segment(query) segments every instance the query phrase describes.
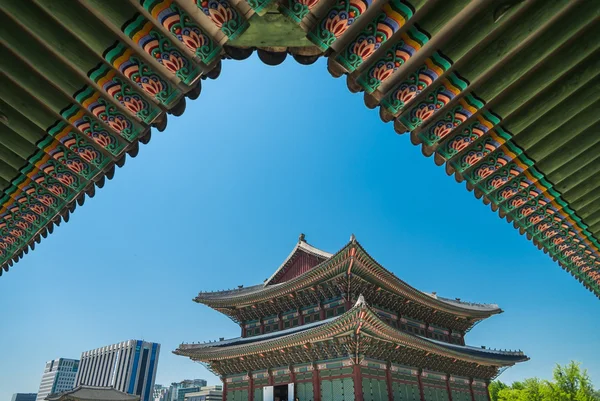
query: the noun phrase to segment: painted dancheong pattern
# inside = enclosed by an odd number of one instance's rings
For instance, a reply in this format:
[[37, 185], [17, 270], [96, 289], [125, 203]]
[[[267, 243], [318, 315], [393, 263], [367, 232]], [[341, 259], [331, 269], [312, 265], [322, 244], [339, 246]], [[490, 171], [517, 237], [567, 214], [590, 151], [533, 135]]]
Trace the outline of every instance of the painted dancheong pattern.
[[[159, 115], [161, 111], [159, 107], [149, 102], [128, 83], [122, 79], [114, 70], [103, 64], [102, 64], [89, 72], [88, 76], [97, 84], [112, 98], [121, 104], [128, 112], [142, 121], [149, 124]], [[137, 85], [141, 87], [138, 83], [134, 82]]]
[[272, 0], [246, 0], [247, 2], [250, 6], [255, 12], [260, 13], [268, 6], [274, 1]]
[[472, 184], [476, 184], [486, 179], [494, 173], [502, 169], [518, 156], [519, 149], [513, 149], [513, 147], [508, 144], [503, 146], [488, 156], [471, 165], [472, 168], [464, 173], [464, 177]]
[[[460, 77], [455, 73], [450, 73], [448, 77], [443, 79], [441, 84], [428, 94], [425, 99], [421, 101], [404, 115], [400, 117], [400, 121], [412, 131], [430, 119], [468, 86], [468, 82]], [[451, 130], [461, 124], [484, 104], [481, 101], [481, 106], [477, 107], [469, 99], [462, 98], [459, 106], [453, 108], [450, 112], [446, 113], [445, 117], [433, 124], [426, 134], [421, 135], [425, 143], [432, 144], [433, 140], [428, 138], [435, 138], [438, 140], [449, 134]]]
[[[489, 131], [500, 122], [500, 118], [491, 112], [484, 110], [476, 116], [476, 120], [465, 126], [459, 127], [453, 135], [447, 136], [446, 140], [438, 149], [438, 154], [447, 160], [452, 158], [467, 150], [472, 146], [489, 132], [489, 135], [494, 136], [496, 141], [501, 142], [500, 145], [510, 139], [511, 135], [498, 126], [494, 131]], [[462, 167], [460, 163], [452, 166], [458, 171], [461, 172], [475, 163], [471, 162], [468, 166]]]
[[182, 95], [172, 87], [170, 83], [163, 79], [160, 75], [156, 73], [131, 50], [121, 43], [117, 42], [106, 51], [104, 55], [106, 60], [132, 82], [139, 87], [148, 95], [166, 106], [171, 105]]
[[196, 0], [195, 4], [227, 37], [231, 40], [237, 37], [248, 28], [248, 23], [228, 0]]
[[205, 31], [192, 20], [184, 10], [171, 0], [143, 0], [142, 5], [152, 16], [156, 21], [166, 29], [178, 40], [182, 43], [197, 57], [204, 63], [208, 64], [215, 60], [220, 53], [221, 49]]
[[[48, 133], [89, 165], [94, 167], [95, 170], [100, 170], [108, 164], [109, 160], [96, 148], [77, 133], [70, 128], [67, 124], [61, 121], [49, 128]], [[94, 171], [76, 163], [78, 171], [85, 172], [85, 174], [81, 174], [86, 178], [91, 178], [91, 176]]]
[[423, 33], [417, 28], [413, 26], [406, 32], [402, 33], [397, 43], [391, 48], [387, 50], [383, 56], [373, 63], [373, 65], [360, 75], [357, 81], [367, 93], [372, 93], [396, 71], [399, 67], [407, 62], [429, 39], [427, 35]]
[[[497, 135], [495, 131], [491, 133], [478, 142], [460, 147], [452, 147], [453, 150], [459, 150], [466, 149], [466, 151], [458, 156], [455, 160], [451, 161], [450, 163], [457, 172], [462, 172], [470, 168], [489, 155], [497, 149], [511, 137]], [[464, 141], [457, 141], [453, 144], [463, 145]]]
[[116, 135], [109, 132], [101, 126], [98, 122], [91, 118], [81, 109], [77, 105], [72, 105], [61, 112], [61, 115], [74, 126], [77, 130], [91, 139], [98, 145], [103, 148], [114, 156], [118, 156], [125, 147], [126, 143]]
[[544, 180], [542, 175], [532, 168], [494, 192], [490, 195], [490, 199], [501, 207], [505, 212], [509, 213], [545, 192], [550, 185]]
[[154, 25], [140, 14], [137, 18], [127, 24], [123, 28], [123, 32], [128, 36], [144, 51], [151, 56], [163, 66], [168, 72], [177, 76], [185, 85], [190, 85], [200, 76], [200, 70], [177, 49], [173, 45], [170, 40], [155, 29]]
[[[394, 114], [398, 114], [419, 94], [424, 90], [429, 87], [444, 73], [450, 68], [452, 64], [450, 60], [438, 52], [435, 52], [431, 57], [426, 60], [424, 64], [408, 76], [409, 77], [394, 88], [382, 101], [382, 106]], [[396, 69], [406, 61], [406, 59], [398, 64]], [[414, 55], [414, 52], [409, 55]]]
[[[419, 134], [419, 138], [428, 145], [432, 145], [440, 141], [446, 137], [484, 106], [484, 102], [471, 94], [469, 94], [459, 99], [458, 104], [454, 106], [439, 119], [435, 121], [427, 128]], [[400, 118], [400, 121], [413, 129], [421, 125], [435, 115], [437, 111], [446, 105], [458, 92], [459, 88], [455, 86], [448, 86], [450, 79], [446, 83], [432, 93], [428, 95], [428, 99], [420, 103], [412, 109], [407, 115]]]
[[486, 195], [501, 187], [513, 179], [521, 174], [534, 164], [526, 159], [525, 161], [515, 158], [514, 160], [490, 176], [483, 182], [481, 182], [478, 186]]
[[91, 88], [86, 86], [74, 95], [75, 100], [92, 114], [99, 120], [103, 122], [107, 125], [115, 132], [130, 142], [138, 138], [142, 131], [142, 127], [138, 124], [119, 111], [116, 106], [106, 100], [97, 92]]
[[382, 45], [388, 41], [412, 16], [414, 11], [411, 7], [399, 0], [393, 0], [384, 5], [381, 12], [371, 21], [367, 25], [336, 59], [341, 64], [345, 67], [348, 72], [353, 72], [375, 52]]
[[300, 23], [305, 16], [309, 14], [312, 9], [318, 4], [320, 0], [286, 0], [280, 4], [280, 11], [285, 15], [296, 23]]
[[309, 39], [323, 50], [327, 50], [336, 40], [342, 36], [353, 23], [361, 17], [368, 8], [372, 5], [375, 0], [338, 0], [334, 6], [329, 10], [327, 14], [315, 27], [308, 35]]

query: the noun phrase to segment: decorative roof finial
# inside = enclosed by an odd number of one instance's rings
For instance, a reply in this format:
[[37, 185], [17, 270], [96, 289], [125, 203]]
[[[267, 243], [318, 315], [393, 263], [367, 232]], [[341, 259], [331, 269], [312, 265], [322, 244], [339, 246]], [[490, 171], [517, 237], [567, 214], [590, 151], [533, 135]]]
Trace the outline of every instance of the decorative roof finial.
[[356, 242], [356, 238], [354, 234], [351, 234], [350, 241], [351, 242], [353, 243]]
[[306, 242], [305, 239], [305, 234], [303, 233], [302, 232], [299, 236], [298, 241], [301, 242]]

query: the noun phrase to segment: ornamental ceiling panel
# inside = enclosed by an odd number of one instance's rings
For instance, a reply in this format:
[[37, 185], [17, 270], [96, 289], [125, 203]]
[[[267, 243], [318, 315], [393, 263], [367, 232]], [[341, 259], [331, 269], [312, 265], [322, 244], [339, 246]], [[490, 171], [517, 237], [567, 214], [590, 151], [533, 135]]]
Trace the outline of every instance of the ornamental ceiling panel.
[[152, 129], [164, 131], [169, 115], [182, 115], [187, 100], [199, 97], [202, 79], [217, 79], [223, 59], [243, 60], [256, 51], [265, 64], [278, 65], [289, 55], [304, 65], [326, 56], [329, 72], [335, 77], [345, 76], [350, 92], [363, 93], [366, 107], [378, 108], [383, 122], [392, 122], [396, 133], [406, 135], [448, 173], [546, 253], [596, 296], [600, 297], [600, 141], [599, 126], [600, 3], [593, 0], [495, 0], [486, 2], [463, 0], [139, 0], [120, 1], [0, 0], [0, 31], [3, 54], [0, 82], [0, 265], [5, 272], [63, 221], [121, 166], [149, 141]]

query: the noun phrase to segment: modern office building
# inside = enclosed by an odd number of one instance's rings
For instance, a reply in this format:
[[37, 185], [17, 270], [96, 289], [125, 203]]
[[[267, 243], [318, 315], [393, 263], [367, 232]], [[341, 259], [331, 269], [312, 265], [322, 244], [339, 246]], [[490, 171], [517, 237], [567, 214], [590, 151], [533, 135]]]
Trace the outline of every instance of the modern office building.
[[221, 384], [214, 386], [207, 386], [203, 387], [197, 392], [192, 392], [185, 394], [184, 401], [222, 401], [223, 393]]
[[149, 401], [153, 398], [154, 384], [158, 363], [160, 344], [137, 340], [130, 340], [115, 344], [88, 351], [82, 353], [79, 372], [75, 385], [104, 386], [110, 386], [120, 391], [141, 396], [139, 401]]
[[63, 358], [59, 358], [57, 359], [46, 362], [36, 399], [38, 401], [43, 401], [50, 393], [57, 393], [73, 389], [75, 385], [75, 381], [79, 365], [79, 360]]
[[167, 395], [168, 395], [169, 387], [166, 387], [160, 384], [155, 384], [153, 389], [153, 393], [151, 398], [155, 401], [164, 401], [168, 400]]
[[184, 394], [180, 399], [179, 395], [179, 391], [183, 389], [193, 389], [190, 391], [199, 391], [200, 387], [204, 387], [207, 385], [207, 381], [203, 379], [187, 379], [180, 382], [176, 382], [172, 383], [169, 389], [169, 394], [168, 401], [178, 401], [183, 400]]
[[37, 393], [16, 393], [12, 395], [11, 401], [36, 401]]

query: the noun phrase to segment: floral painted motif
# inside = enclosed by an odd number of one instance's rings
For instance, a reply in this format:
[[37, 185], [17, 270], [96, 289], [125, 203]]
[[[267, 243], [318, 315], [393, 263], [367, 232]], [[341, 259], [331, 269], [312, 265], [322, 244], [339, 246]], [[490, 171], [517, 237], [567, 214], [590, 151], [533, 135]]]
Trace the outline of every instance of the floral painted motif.
[[[441, 109], [466, 88], [468, 83], [453, 72], [449, 77], [443, 80], [442, 84], [427, 95], [425, 99], [421, 101], [404, 115], [399, 119], [411, 130], [413, 130], [431, 118], [437, 111]], [[424, 142], [430, 145], [438, 141], [448, 135], [452, 130], [463, 122], [477, 110], [473, 110], [467, 116], [462, 110], [469, 111], [474, 108], [468, 104], [466, 108], [461, 105], [455, 107], [443, 118], [431, 126], [426, 135], [421, 135]]]
[[[487, 134], [494, 136], [498, 142], [498, 146], [509, 140], [512, 136], [498, 125], [500, 118], [488, 110], [484, 110], [477, 115], [475, 121], [455, 131], [452, 135], [448, 136], [438, 149], [438, 153], [446, 159], [453, 158], [465, 149], [472, 145]], [[460, 166], [452, 166], [459, 171], [463, 171]], [[492, 131], [488, 131], [494, 127], [496, 128]]]
[[75, 141], [71, 140], [70, 132], [65, 132], [63, 131], [60, 139], [66, 142], [76, 150], [74, 151], [67, 146], [50, 136], [38, 144], [38, 147], [51, 157], [58, 161], [74, 173], [87, 180], [91, 179], [98, 171], [96, 167], [85, 161], [78, 155], [78, 145], [76, 139]]
[[201, 9], [224, 34], [231, 40], [237, 37], [248, 28], [248, 23], [228, 0], [196, 0], [196, 6]]
[[[143, 129], [136, 121], [131, 119], [122, 113], [111, 103], [104, 99], [98, 92], [87, 86], [74, 95], [75, 100], [95, 116], [99, 120], [107, 125], [116, 133], [127, 140], [132, 141], [138, 138]], [[137, 116], [137, 111], [131, 113]]]
[[[106, 51], [104, 56], [107, 61], [116, 68], [136, 85], [143, 89], [144, 92], [166, 106], [171, 106], [182, 94], [173, 88], [170, 83], [163, 79], [160, 75], [156, 73], [146, 64], [137, 57], [135, 55], [132, 50], [126, 47], [122, 43], [118, 42]], [[133, 106], [135, 109], [135, 102]]]
[[115, 71], [103, 64], [102, 64], [89, 73], [89, 77], [100, 86], [112, 98], [116, 100], [127, 109], [129, 113], [146, 123], [151, 123], [153, 120], [161, 111], [156, 105], [150, 103], [140, 94], [131, 87], [129, 83], [125, 82], [117, 75]]
[[521, 160], [517, 159], [514, 153], [510, 154], [507, 150], [507, 157], [512, 157], [513, 161], [497, 172], [487, 178], [487, 181], [479, 185], [479, 188], [486, 194], [493, 192], [524, 172], [527, 168], [534, 163], [525, 163]]
[[376, 61], [364, 72], [359, 77], [357, 81], [364, 89], [368, 93], [372, 93], [398, 69], [402, 65], [406, 63], [429, 39], [427, 35], [423, 33], [417, 28], [413, 26], [406, 32], [401, 34], [400, 38], [394, 46], [386, 51], [384, 55]]
[[180, 52], [173, 46], [169, 39], [162, 35], [159, 31], [154, 28], [154, 25], [143, 16], [140, 15], [132, 21], [126, 24], [123, 28], [123, 32], [139, 45], [138, 46], [160, 63], [171, 73], [177, 76], [184, 83], [188, 85], [192, 84], [200, 75], [200, 70]]
[[336, 4], [332, 7], [324, 18], [315, 27], [308, 35], [309, 39], [323, 50], [327, 50], [337, 39], [343, 35], [346, 31], [368, 8], [372, 4], [373, 0], [337, 0]]
[[413, 9], [399, 0], [393, 0], [383, 6], [381, 11], [357, 36], [336, 59], [341, 64], [346, 68], [348, 72], [352, 72], [356, 69], [374, 53], [381, 45], [389, 40], [395, 32], [399, 30], [414, 13]]
[[305, 16], [318, 4], [320, 0], [287, 0], [281, 3], [280, 8], [281, 12], [297, 23], [300, 23]]
[[91, 139], [114, 156], [118, 156], [125, 147], [126, 143], [116, 135], [112, 134], [103, 128], [95, 119], [91, 118], [81, 109], [75, 105], [72, 105], [61, 112], [61, 115], [74, 126], [77, 130]]
[[171, 0], [142, 0], [142, 6], [165, 28], [176, 38], [181, 42], [196, 56], [205, 64], [211, 63], [219, 55], [221, 48], [217, 46], [208, 34], [194, 22], [184, 10]]
[[[451, 67], [451, 61], [436, 51], [431, 57], [426, 60], [424, 64], [408, 76], [408, 78], [396, 86], [381, 102], [384, 107], [388, 109], [391, 113], [396, 114], [402, 111], [411, 100], [427, 88], [431, 86], [443, 73]], [[398, 68], [402, 63], [395, 67]]]

